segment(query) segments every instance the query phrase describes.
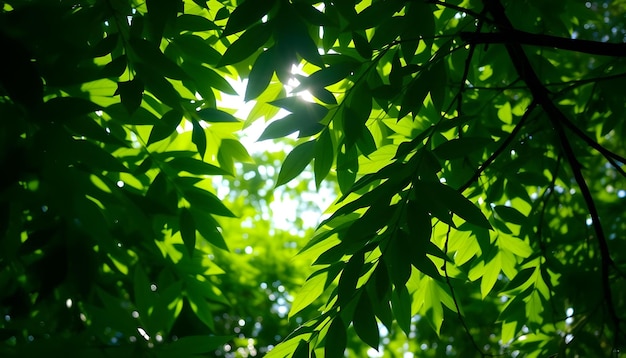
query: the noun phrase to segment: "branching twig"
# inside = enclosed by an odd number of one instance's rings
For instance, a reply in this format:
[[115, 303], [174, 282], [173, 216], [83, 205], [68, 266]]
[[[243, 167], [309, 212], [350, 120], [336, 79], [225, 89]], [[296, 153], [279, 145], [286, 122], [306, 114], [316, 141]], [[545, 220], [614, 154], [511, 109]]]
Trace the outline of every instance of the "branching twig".
[[532, 102], [518, 123], [508, 136], [502, 141], [502, 143], [492, 154], [479, 168], [472, 177], [467, 180], [458, 190], [461, 192], [465, 191], [471, 184], [477, 180], [480, 176], [493, 162], [497, 157], [503, 153], [517, 135], [523, 126], [537, 104], [536, 102]]

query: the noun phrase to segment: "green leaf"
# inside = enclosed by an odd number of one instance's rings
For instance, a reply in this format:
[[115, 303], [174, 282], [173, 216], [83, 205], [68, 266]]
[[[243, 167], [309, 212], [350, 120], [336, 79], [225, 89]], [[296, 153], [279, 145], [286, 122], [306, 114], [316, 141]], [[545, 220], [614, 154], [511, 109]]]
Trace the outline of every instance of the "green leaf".
[[117, 90], [115, 94], [120, 94], [121, 102], [131, 115], [141, 104], [143, 97], [144, 86], [142, 82], [136, 77], [133, 80], [124, 82], [118, 82], [118, 86]]
[[193, 128], [192, 133], [192, 141], [196, 146], [201, 158], [203, 158], [206, 153], [206, 149], [207, 143], [206, 134], [204, 131], [204, 129], [198, 121], [192, 119], [192, 124]]
[[222, 36], [227, 36], [241, 31], [246, 29], [258, 21], [272, 9], [276, 1], [274, 0], [248, 0], [238, 5], [230, 15]]
[[183, 193], [184, 197], [191, 205], [192, 209], [203, 211], [207, 213], [211, 213], [216, 215], [230, 217], [236, 217], [222, 202], [217, 196], [211, 192], [194, 187], [183, 187]]
[[270, 48], [261, 53], [257, 58], [252, 68], [248, 77], [248, 82], [245, 95], [243, 100], [248, 101], [256, 98], [263, 93], [269, 84], [273, 76], [275, 69], [275, 62], [274, 49]]
[[493, 208], [500, 218], [506, 222], [519, 225], [524, 225], [528, 220], [526, 216], [516, 209], [512, 207], [500, 205], [498, 205]]
[[160, 100], [164, 103], [173, 108], [179, 108], [181, 104], [182, 100], [181, 96], [171, 83], [163, 77], [163, 75], [140, 63], [136, 63], [135, 68], [140, 79], [148, 90]]
[[276, 120], [270, 123], [265, 129], [258, 139], [260, 141], [285, 137], [299, 130], [297, 121], [293, 120], [292, 114], [284, 118]]
[[396, 287], [391, 296], [392, 308], [394, 315], [399, 326], [404, 331], [407, 336], [409, 336], [411, 332], [411, 328], [412, 311], [411, 313], [412, 298], [405, 286]]
[[483, 300], [489, 293], [493, 288], [501, 271], [502, 267], [501, 262], [501, 256], [498, 252], [498, 254], [485, 264], [485, 269], [482, 277], [480, 287]]
[[222, 140], [219, 148], [218, 155], [218, 161], [221, 167], [233, 175], [235, 174], [234, 161], [236, 160], [240, 162], [249, 163], [254, 163], [254, 160], [250, 156], [248, 152], [244, 146], [237, 140], [227, 138]]
[[200, 160], [194, 158], [188, 157], [176, 157], [166, 163], [178, 172], [187, 172], [196, 175], [204, 175], [208, 176], [219, 175], [231, 175], [230, 173], [218, 167]]
[[309, 276], [296, 295], [289, 312], [289, 318], [293, 317], [302, 310], [306, 308], [323, 294], [325, 288], [324, 284], [328, 275], [325, 271], [320, 273], [319, 271]]
[[218, 248], [225, 251], [230, 251], [219, 228], [219, 225], [215, 219], [202, 208], [191, 207], [190, 211], [194, 219], [196, 229], [203, 239]]
[[181, 66], [190, 78], [195, 78], [195, 73], [188, 70], [188, 65], [194, 63], [194, 60], [214, 66], [221, 60], [221, 54], [212, 47], [210, 43], [199, 36], [191, 34], [183, 34], [175, 37], [173, 40], [173, 44], [181, 50], [185, 56], [186, 61]]
[[276, 187], [285, 184], [293, 179], [300, 174], [313, 158], [314, 154], [315, 141], [308, 141], [295, 147], [286, 157], [281, 167], [276, 184]]
[[179, 226], [182, 239], [188, 252], [191, 257], [195, 249], [196, 241], [196, 230], [192, 214], [190, 212], [187, 208], [181, 208], [180, 212], [179, 221]]
[[170, 110], [162, 116], [161, 121], [157, 124], [153, 126], [148, 140], [147, 145], [157, 142], [164, 139], [168, 137], [175, 132], [178, 126], [182, 120], [183, 116], [182, 112], [175, 110]]
[[49, 118], [50, 121], [57, 121], [62, 122], [67, 118], [77, 117], [93, 113], [98, 110], [102, 109], [100, 106], [88, 100], [74, 97], [56, 97], [45, 102], [42, 107], [42, 114]]
[[433, 152], [437, 157], [448, 160], [465, 157], [471, 153], [481, 150], [482, 151], [494, 142], [490, 138], [465, 136], [463, 137], [450, 140], [441, 144], [434, 149]]
[[237, 118], [230, 114], [218, 109], [212, 108], [205, 108], [196, 112], [201, 119], [207, 122], [213, 123], [228, 122], [241, 122]]
[[428, 196], [440, 202], [443, 206], [468, 222], [477, 226], [488, 229], [491, 229], [489, 222], [480, 209], [478, 208], [470, 201], [457, 191], [439, 182], [433, 182], [417, 181], [416, 183], [417, 191], [421, 193], [427, 193]]
[[226, 80], [224, 76], [219, 74], [215, 71], [205, 66], [192, 63], [187, 64], [183, 64], [182, 67], [200, 88], [204, 88], [208, 87], [213, 88], [227, 94], [237, 96], [238, 94], [228, 81]]
[[150, 283], [148, 278], [145, 272], [140, 265], [136, 265], [134, 273], [133, 282], [134, 289], [133, 290], [135, 298], [134, 302], [141, 315], [148, 315], [150, 309], [153, 305], [153, 298], [150, 296], [153, 294], [150, 289]]
[[149, 67], [154, 71], [163, 76], [174, 79], [180, 80], [188, 78], [186, 73], [173, 61], [161, 52], [159, 48], [153, 44], [143, 39], [131, 38], [130, 43], [132, 49], [144, 65]]
[[413, 112], [413, 118], [417, 115], [421, 109], [424, 101], [430, 89], [432, 81], [436, 81], [438, 79], [433, 79], [430, 73], [427, 69], [420, 70], [420, 74], [411, 81], [401, 103], [401, 108], [398, 114], [398, 121], [408, 114]]
[[349, 259], [341, 274], [338, 284], [338, 289], [337, 293], [338, 297], [338, 301], [341, 306], [351, 301], [356, 292], [356, 287], [358, 280], [361, 276], [361, 272], [364, 264], [364, 252], [357, 252]]
[[368, 60], [371, 59], [372, 55], [372, 49], [367, 39], [362, 35], [358, 33], [352, 31], [352, 35], [356, 50], [362, 57]]
[[123, 74], [127, 67], [127, 59], [126, 55], [120, 55], [108, 63], [102, 68], [100, 73], [100, 77], [105, 78], [117, 78]]
[[378, 351], [378, 349], [380, 342], [380, 335], [377, 324], [377, 321], [375, 317], [369, 297], [366, 291], [363, 291], [360, 296], [359, 300], [357, 304], [353, 320], [353, 326], [358, 336], [367, 344]]
[[343, 357], [347, 344], [347, 338], [346, 327], [341, 318], [338, 314], [332, 321], [326, 335], [325, 340], [324, 349], [325, 357]]
[[314, 151], [314, 170], [316, 186], [319, 189], [321, 183], [330, 171], [334, 160], [334, 151], [331, 137], [330, 130], [324, 130], [316, 140]]
[[309, 343], [305, 340], [300, 340], [300, 341], [294, 352], [292, 357], [295, 358], [309, 358]]
[[374, 27], [381, 24], [382, 21], [392, 16], [393, 14], [401, 9], [403, 4], [401, 1], [386, 1], [372, 2], [370, 6], [362, 10], [350, 24], [352, 29], [366, 29]]
[[91, 167], [99, 168], [103, 170], [114, 172], [128, 172], [129, 170], [122, 164], [120, 160], [112, 155], [107, 151], [95, 144], [84, 140], [75, 140], [71, 146], [71, 150], [72, 154], [68, 153], [68, 155], [72, 155], [81, 163]]
[[178, 34], [184, 31], [196, 32], [200, 32], [212, 30], [218, 30], [222, 29], [212, 21], [205, 17], [191, 14], [182, 14], [177, 17], [174, 26]]
[[[218, 67], [234, 64], [243, 60], [249, 57], [254, 53], [270, 39], [272, 32], [268, 24], [259, 24], [254, 26], [242, 34], [235, 42], [230, 45], [222, 57], [218, 64]], [[247, 2], [255, 2], [249, 0]]]
[[151, 32], [151, 37], [154, 39], [160, 39], [163, 35], [165, 28], [176, 19], [176, 15], [181, 4], [180, 0], [165, 1], [155, 0], [146, 0], [146, 5], [148, 9], [147, 18], [148, 25]]
[[354, 146], [352, 146], [347, 148], [343, 151], [339, 151], [337, 158], [337, 178], [340, 189], [342, 193], [347, 193], [351, 187], [354, 183], [359, 166], [356, 149]]

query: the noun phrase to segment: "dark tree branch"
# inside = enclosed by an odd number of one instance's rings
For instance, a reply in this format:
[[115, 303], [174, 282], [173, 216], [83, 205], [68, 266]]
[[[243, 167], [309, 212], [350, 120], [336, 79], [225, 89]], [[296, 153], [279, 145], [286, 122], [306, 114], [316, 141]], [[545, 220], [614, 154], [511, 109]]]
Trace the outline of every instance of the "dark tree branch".
[[[527, 85], [532, 94], [534, 99], [545, 111], [552, 124], [563, 149], [566, 158], [573, 172], [574, 178], [580, 189], [592, 220], [592, 224], [598, 240], [601, 264], [601, 276], [604, 299], [607, 305], [608, 312], [615, 327], [615, 338], [619, 337], [620, 321], [615, 309], [609, 279], [609, 270], [612, 261], [606, 238], [600, 221], [598, 212], [592, 195], [583, 175], [581, 166], [577, 159], [569, 140], [562, 126], [569, 121], [562, 111], [551, 100], [549, 92], [539, 79], [523, 49], [521, 43], [511, 42], [506, 42], [505, 45], [510, 58], [517, 72]], [[483, 0], [483, 3], [495, 20], [500, 31], [510, 32], [514, 29], [506, 14], [505, 10], [499, 0]]]
[[460, 32], [460, 38], [470, 44], [519, 44], [553, 48], [597, 55], [616, 57], [626, 57], [626, 44], [622, 43], [609, 43], [578, 39], [567, 38], [541, 34], [535, 34], [518, 30], [510, 29], [500, 29], [500, 32], [492, 33]]

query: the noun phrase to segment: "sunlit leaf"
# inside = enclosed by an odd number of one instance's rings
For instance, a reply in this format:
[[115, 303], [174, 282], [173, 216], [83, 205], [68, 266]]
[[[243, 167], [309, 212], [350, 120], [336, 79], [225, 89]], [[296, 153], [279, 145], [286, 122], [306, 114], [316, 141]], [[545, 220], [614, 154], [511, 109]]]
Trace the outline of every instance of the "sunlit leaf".
[[283, 163], [279, 172], [276, 184], [278, 186], [285, 184], [300, 174], [313, 158], [314, 152], [315, 141], [308, 141], [297, 146], [288, 154]]

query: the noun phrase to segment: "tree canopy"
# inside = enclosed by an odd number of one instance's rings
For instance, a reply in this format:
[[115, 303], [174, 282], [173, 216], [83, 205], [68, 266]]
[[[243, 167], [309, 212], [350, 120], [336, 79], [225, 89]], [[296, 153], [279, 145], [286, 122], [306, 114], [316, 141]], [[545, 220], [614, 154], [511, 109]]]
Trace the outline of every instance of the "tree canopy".
[[[279, 357], [405, 356], [426, 357], [455, 356], [617, 356], [626, 343], [626, 149], [625, 145], [626, 1], [460, 0], [56, 0], [0, 0], [0, 164], [0, 355], [24, 357], [66, 353], [92, 357], [176, 356]], [[261, 123], [262, 128], [255, 151], [243, 144], [242, 134]], [[312, 198], [333, 202], [322, 214]], [[279, 225], [276, 218], [288, 211], [289, 225]]]

